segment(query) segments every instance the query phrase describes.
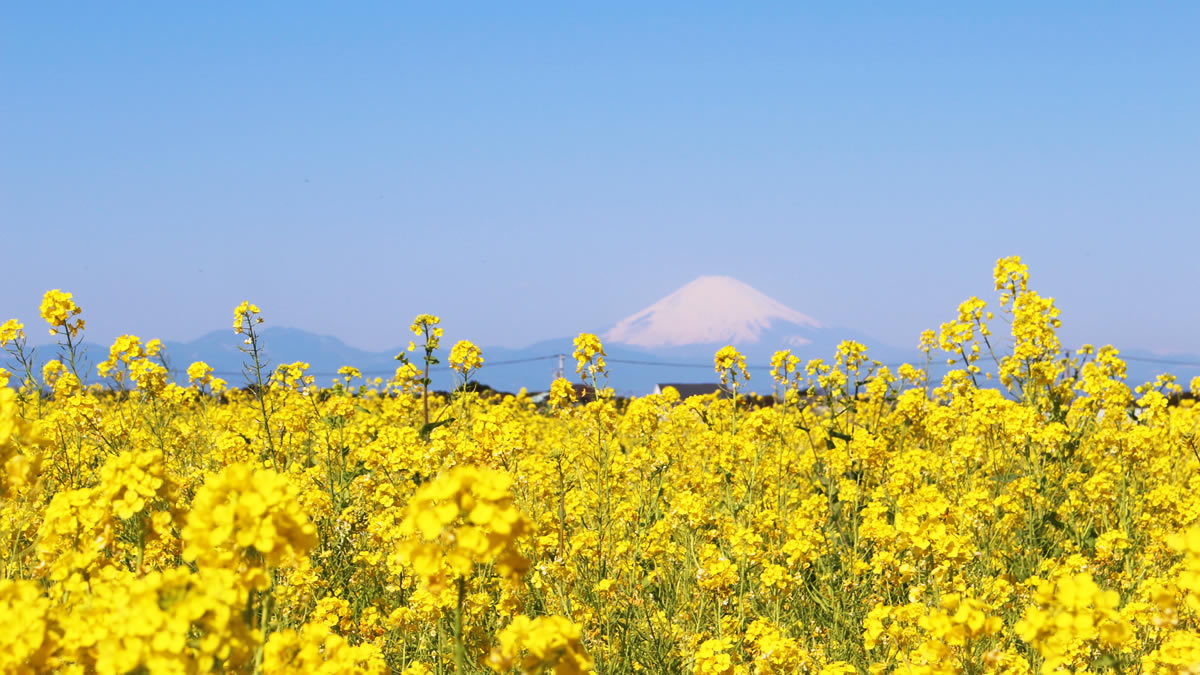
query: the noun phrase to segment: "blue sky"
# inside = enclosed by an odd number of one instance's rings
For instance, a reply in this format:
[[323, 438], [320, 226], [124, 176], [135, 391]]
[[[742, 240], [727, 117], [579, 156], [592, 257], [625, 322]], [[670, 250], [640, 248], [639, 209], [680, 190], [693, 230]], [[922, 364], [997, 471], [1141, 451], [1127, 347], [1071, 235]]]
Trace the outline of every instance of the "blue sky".
[[232, 308], [245, 297], [261, 305], [269, 322], [338, 335], [357, 347], [401, 345], [413, 314], [435, 312], [459, 333], [484, 344], [516, 345], [606, 327], [702, 274], [730, 274], [818, 320], [854, 327], [893, 344], [914, 345], [919, 331], [953, 317], [958, 303], [974, 293], [991, 300], [990, 271], [995, 258], [1019, 252], [1031, 266], [1035, 288], [1059, 300], [1068, 345], [1088, 341], [1159, 350], [1200, 352], [1196, 261], [1200, 248], [1200, 51], [1195, 49], [1200, 3], [1112, 3], [674, 3], [114, 3], [6, 3], [0, 10], [0, 206], [6, 275], [0, 314], [35, 324], [41, 293], [51, 286], [73, 291], [84, 307], [91, 339], [106, 342], [119, 333], [186, 340], [230, 323]]

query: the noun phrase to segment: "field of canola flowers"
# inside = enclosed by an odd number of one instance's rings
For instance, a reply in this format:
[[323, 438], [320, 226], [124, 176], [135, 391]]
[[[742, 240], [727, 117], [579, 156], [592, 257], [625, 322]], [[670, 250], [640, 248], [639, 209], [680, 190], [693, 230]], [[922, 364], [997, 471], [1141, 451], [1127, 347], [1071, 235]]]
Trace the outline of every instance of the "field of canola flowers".
[[[413, 324], [414, 342], [391, 381], [365, 381], [349, 366], [332, 386], [319, 387], [302, 363], [263, 366], [257, 306], [237, 307], [230, 342], [243, 341], [249, 386], [230, 387], [201, 362], [188, 367], [188, 382], [172, 382], [158, 357], [159, 343], [123, 335], [96, 372], [77, 371], [74, 357], [85, 324], [70, 294], [50, 290], [40, 312], [62, 345], [62, 357], [35, 371], [21, 322], [3, 323], [0, 336], [17, 372], [0, 376], [0, 669], [4, 672], [348, 672], [761, 673], [1200, 672], [1200, 409], [1168, 400], [1182, 389], [1168, 376], [1142, 385], [1124, 382], [1124, 365], [1112, 347], [1063, 351], [1054, 302], [1028, 288], [1028, 270], [1015, 256], [997, 261], [995, 315], [976, 297], [960, 305], [958, 317], [921, 337], [928, 359], [950, 360], [954, 369], [937, 382], [926, 382], [927, 363], [890, 369], [872, 362], [864, 346], [845, 342], [829, 360], [802, 363], [785, 350], [773, 359], [775, 402], [751, 406], [744, 359], [730, 347], [716, 353], [715, 368], [736, 396], [681, 399], [673, 391], [622, 401], [604, 390], [606, 368], [601, 341], [585, 333], [576, 341], [579, 377], [601, 391], [595, 400], [577, 401], [568, 381], [555, 381], [548, 406], [535, 406], [525, 394], [490, 398], [462, 389], [448, 396], [427, 392], [426, 367], [441, 355], [439, 319], [421, 314]], [[466, 341], [449, 349], [448, 360], [464, 383], [486, 356]]]

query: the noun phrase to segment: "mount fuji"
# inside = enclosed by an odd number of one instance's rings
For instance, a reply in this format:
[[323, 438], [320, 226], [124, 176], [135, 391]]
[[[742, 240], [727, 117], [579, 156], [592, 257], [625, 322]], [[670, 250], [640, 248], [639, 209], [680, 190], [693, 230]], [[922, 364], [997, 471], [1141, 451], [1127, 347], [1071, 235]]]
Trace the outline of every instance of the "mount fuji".
[[879, 341], [845, 328], [831, 326], [773, 299], [742, 281], [726, 276], [701, 276], [644, 309], [621, 320], [602, 335], [606, 345], [618, 345], [676, 358], [711, 358], [717, 349], [728, 344], [737, 347], [749, 360], [765, 363], [776, 350], [786, 349], [803, 358], [832, 358], [838, 342], [849, 338], [867, 345], [875, 358], [913, 358], [912, 354], [881, 345]]
[[822, 323], [771, 298], [739, 280], [725, 276], [701, 276], [650, 306], [618, 322], [602, 336], [605, 340], [651, 350], [699, 345], [726, 344], [757, 344], [773, 334], [790, 333], [778, 342], [791, 346], [801, 346], [811, 343], [811, 334], [824, 328]]

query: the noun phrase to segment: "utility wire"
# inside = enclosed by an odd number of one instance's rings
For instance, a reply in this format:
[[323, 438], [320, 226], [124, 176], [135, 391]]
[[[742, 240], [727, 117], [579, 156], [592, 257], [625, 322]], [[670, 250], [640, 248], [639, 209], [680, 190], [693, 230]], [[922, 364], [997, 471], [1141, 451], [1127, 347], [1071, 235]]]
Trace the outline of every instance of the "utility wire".
[[1200, 362], [1181, 360], [1167, 359], [1146, 357], [1126, 356], [1118, 354], [1118, 358], [1121, 358], [1126, 361], [1133, 361], [1138, 362], [1185, 366], [1200, 367]]
[[[699, 368], [705, 368], [712, 369], [716, 367], [713, 363], [677, 363], [641, 360], [615, 359], [606, 359], [607, 362], [635, 365], [670, 367]], [[748, 365], [746, 370], [769, 370], [773, 367], [769, 365]], [[880, 365], [891, 367], [899, 367], [903, 363], [898, 362], [894, 363], [881, 363]]]
[[[688, 363], [633, 359], [607, 358], [607, 363], [655, 367], [701, 369], [714, 369], [713, 363]], [[478, 371], [491, 367], [499, 367], [557, 359], [567, 355], [558, 353], [497, 361], [485, 361]], [[1179, 366], [1200, 367], [1200, 362], [1183, 360], [1130, 356], [1121, 356], [1127, 361]], [[342, 375], [335, 371], [311, 371], [304, 374], [316, 377], [338, 377]], [[364, 375], [392, 375], [395, 371], [379, 370], [359, 370]], [[213, 375], [224, 377], [242, 375], [242, 371], [212, 371]], [[770, 371], [771, 365], [747, 365], [747, 370], [760, 371]], [[450, 370], [449, 366], [439, 365], [430, 367], [430, 372], [444, 372]], [[902, 362], [879, 364], [888, 367], [899, 367]], [[170, 372], [176, 375], [187, 372], [181, 369], [171, 369]]]
[[[485, 361], [479, 370], [491, 366], [504, 366], [559, 358], [557, 354], [551, 355], [496, 361]], [[305, 371], [304, 375], [319, 377], [339, 377], [343, 375], [335, 371]], [[371, 375], [393, 375], [395, 371], [381, 370], [359, 370], [364, 376]], [[245, 374], [241, 371], [214, 371], [210, 374], [222, 377], [229, 376], [237, 376]], [[450, 370], [449, 366], [438, 365], [430, 367], [430, 372], [442, 372]], [[184, 369], [173, 368], [168, 371], [174, 374], [187, 373]], [[273, 371], [274, 369], [264, 369]]]

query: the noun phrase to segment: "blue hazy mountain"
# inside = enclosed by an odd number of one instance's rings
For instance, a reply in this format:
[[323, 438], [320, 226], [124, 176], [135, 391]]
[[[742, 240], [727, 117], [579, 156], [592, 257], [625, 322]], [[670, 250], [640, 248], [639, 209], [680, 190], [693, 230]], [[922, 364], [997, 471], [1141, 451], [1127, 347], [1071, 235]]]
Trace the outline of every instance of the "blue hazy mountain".
[[[852, 339], [867, 346], [869, 357], [894, 367], [903, 362], [924, 365], [924, 356], [915, 349], [896, 347], [849, 328], [828, 325], [776, 301], [744, 283], [730, 277], [708, 276], [699, 278], [600, 333], [607, 355], [610, 385], [620, 394], [646, 394], [659, 383], [714, 383], [718, 378], [711, 363], [715, 351], [730, 343], [746, 355], [751, 374], [748, 390], [769, 393], [774, 387], [768, 371], [769, 359], [776, 350], [787, 349], [804, 361], [815, 358], [832, 361], [839, 341]], [[406, 348], [408, 335], [397, 337], [405, 342], [391, 350], [371, 351], [355, 348], [334, 337], [286, 327], [267, 327], [263, 332], [264, 353], [269, 367], [297, 361], [307, 362], [320, 385], [328, 385], [340, 367], [351, 365], [370, 377], [390, 378], [399, 364], [394, 357]], [[471, 378], [501, 391], [547, 390], [562, 362], [563, 375], [576, 382], [573, 337], [560, 337], [518, 348], [482, 347], [486, 364]], [[227, 329], [212, 332], [188, 342], [166, 342], [164, 352], [177, 379], [182, 380], [188, 364], [203, 360], [234, 387], [244, 383], [242, 337]], [[1123, 350], [1131, 386], [1154, 379], [1160, 373], [1171, 372], [1186, 389], [1192, 377], [1200, 376], [1200, 355], [1163, 356], [1139, 350]], [[436, 389], [453, 388], [453, 374], [445, 363], [453, 340], [448, 335], [438, 355], [443, 361], [429, 373]], [[108, 347], [90, 344], [80, 368], [95, 382], [95, 364], [107, 357]], [[38, 364], [58, 355], [54, 345], [38, 346]], [[944, 360], [935, 360], [932, 367], [935, 382], [947, 369]]]
[[[915, 362], [920, 355], [914, 350], [899, 349], [845, 327], [827, 326], [773, 300], [742, 282], [726, 277], [702, 277], [602, 333], [610, 376], [607, 384], [622, 394], [645, 394], [661, 383], [710, 383], [719, 380], [711, 361], [717, 349], [730, 343], [746, 354], [752, 377], [748, 389], [766, 393], [773, 389], [768, 367], [771, 355], [778, 349], [789, 349], [801, 359], [822, 358], [831, 360], [840, 341], [850, 339], [868, 345], [872, 357], [886, 363]], [[305, 360], [323, 385], [334, 378], [337, 368], [348, 364], [357, 367], [367, 376], [391, 377], [398, 364], [394, 358], [404, 347], [375, 352], [353, 348], [335, 337], [318, 335], [295, 328], [267, 328], [263, 334], [264, 351], [272, 365]], [[560, 337], [517, 348], [483, 347], [485, 366], [471, 378], [503, 391], [544, 391], [562, 367], [562, 375], [576, 381], [573, 337]], [[228, 331], [218, 331], [186, 343], [167, 343], [166, 349], [174, 369], [182, 370], [192, 361], [203, 360], [231, 382], [240, 382], [242, 364], [246, 359], [237, 336]], [[453, 375], [445, 363], [452, 341], [446, 338], [439, 355], [443, 362], [430, 370], [434, 388], [444, 389], [454, 386]]]
[[[280, 364], [302, 361], [310, 364], [310, 372], [317, 374], [320, 382], [325, 385], [335, 376], [338, 368], [351, 365], [371, 374], [389, 378], [399, 364], [393, 359], [400, 349], [388, 352], [375, 352], [363, 350], [347, 345], [337, 337], [317, 334], [300, 329], [287, 327], [267, 327], [262, 333], [263, 354], [270, 369]], [[239, 382], [243, 372], [243, 365], [250, 361], [250, 356], [243, 351], [243, 337], [230, 330], [213, 331], [191, 342], [165, 342], [165, 351], [172, 369], [182, 371], [192, 362], [203, 361], [212, 366], [218, 375], [229, 380], [231, 384]]]

